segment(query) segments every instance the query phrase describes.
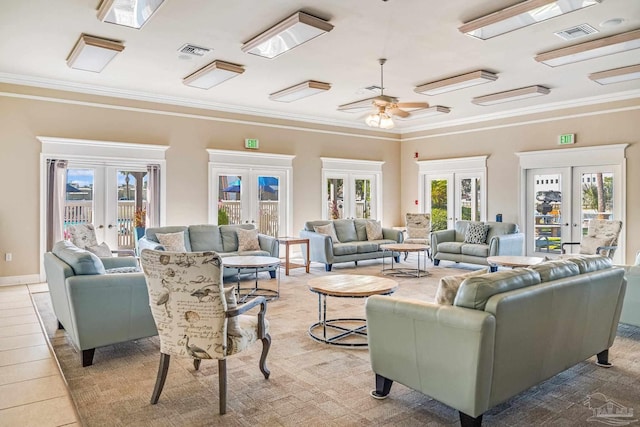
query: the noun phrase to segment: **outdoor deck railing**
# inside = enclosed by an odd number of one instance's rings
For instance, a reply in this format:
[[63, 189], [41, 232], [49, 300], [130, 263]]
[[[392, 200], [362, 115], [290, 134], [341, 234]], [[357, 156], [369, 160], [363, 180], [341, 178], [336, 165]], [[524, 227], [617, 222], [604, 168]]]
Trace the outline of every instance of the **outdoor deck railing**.
[[[255, 224], [260, 233], [276, 237], [278, 236], [279, 226], [279, 217], [278, 213], [279, 205], [279, 201], [261, 201], [259, 204], [259, 214], [258, 222]], [[241, 201], [229, 200], [223, 200], [219, 202], [219, 207], [226, 212], [229, 220], [229, 224], [242, 224], [241, 205]]]
[[[135, 245], [134, 229], [135, 201], [118, 201], [117, 206], [117, 225], [113, 225], [118, 228], [118, 249], [132, 249]], [[65, 231], [68, 226], [72, 225], [94, 223], [93, 201], [66, 201], [64, 212], [64, 225]]]

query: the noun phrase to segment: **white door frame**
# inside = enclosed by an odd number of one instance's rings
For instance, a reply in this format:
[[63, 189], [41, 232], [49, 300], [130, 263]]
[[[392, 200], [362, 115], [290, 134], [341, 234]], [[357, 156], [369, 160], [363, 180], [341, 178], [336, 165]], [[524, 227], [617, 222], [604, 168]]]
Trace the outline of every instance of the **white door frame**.
[[61, 138], [44, 136], [36, 136], [42, 144], [40, 159], [40, 281], [46, 280], [43, 264], [44, 256], [46, 249], [46, 213], [47, 209], [46, 202], [47, 159], [56, 159], [67, 160], [75, 164], [88, 164], [119, 167], [120, 168], [130, 166], [134, 168], [149, 164], [160, 164], [160, 210], [161, 226], [166, 220], [166, 167], [165, 152], [170, 147], [158, 145], [105, 141]]
[[612, 144], [587, 147], [566, 148], [514, 153], [519, 157], [520, 165], [520, 172], [519, 176], [520, 184], [520, 221], [521, 225], [527, 219], [527, 170], [532, 169], [559, 168], [597, 167], [608, 166], [612, 167], [617, 178], [614, 182], [618, 191], [614, 191], [614, 208], [619, 211], [619, 219], [624, 222], [618, 243], [618, 249], [615, 254], [615, 259], [624, 261], [626, 257], [626, 237], [626, 220], [625, 216], [626, 210], [626, 164], [625, 149], [629, 144]]

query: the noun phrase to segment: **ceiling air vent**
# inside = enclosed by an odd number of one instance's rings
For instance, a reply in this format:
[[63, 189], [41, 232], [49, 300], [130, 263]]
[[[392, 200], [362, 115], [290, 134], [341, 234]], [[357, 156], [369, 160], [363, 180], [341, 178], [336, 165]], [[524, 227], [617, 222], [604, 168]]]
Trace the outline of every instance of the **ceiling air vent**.
[[208, 53], [211, 49], [194, 45], [190, 44], [186, 44], [184, 45], [178, 49], [178, 52], [185, 54], [187, 54], [197, 56], [203, 56]]
[[586, 23], [576, 26], [554, 33], [554, 34], [563, 39], [568, 41], [577, 39], [588, 35], [593, 34], [599, 32], [595, 28]]

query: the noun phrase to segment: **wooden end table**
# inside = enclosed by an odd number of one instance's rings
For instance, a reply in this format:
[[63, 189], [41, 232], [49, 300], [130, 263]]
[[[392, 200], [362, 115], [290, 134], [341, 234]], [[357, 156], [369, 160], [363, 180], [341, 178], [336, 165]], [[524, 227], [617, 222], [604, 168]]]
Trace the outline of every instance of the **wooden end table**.
[[[285, 262], [280, 266], [284, 266], [286, 275], [289, 276], [289, 272], [291, 268], [300, 268], [304, 267], [307, 273], [309, 273], [310, 260], [309, 243], [309, 238], [291, 237], [277, 237], [277, 243], [285, 246]], [[290, 262], [290, 247], [297, 244], [304, 245], [306, 246], [306, 253], [305, 264], [301, 264], [295, 263]]]
[[[327, 319], [327, 296], [342, 298], [364, 298], [374, 295], [387, 295], [393, 293], [398, 287], [397, 282], [391, 279], [374, 276], [343, 274], [345, 275], [332, 275], [311, 279], [308, 283], [310, 291], [318, 294], [318, 321], [309, 327], [308, 333], [314, 340], [332, 345], [350, 347], [356, 347], [367, 346], [366, 318], [343, 318]], [[327, 329], [337, 330], [337, 335], [328, 336]], [[355, 342], [340, 342], [349, 337], [356, 337]], [[322, 336], [315, 333], [318, 328], [322, 328]]]

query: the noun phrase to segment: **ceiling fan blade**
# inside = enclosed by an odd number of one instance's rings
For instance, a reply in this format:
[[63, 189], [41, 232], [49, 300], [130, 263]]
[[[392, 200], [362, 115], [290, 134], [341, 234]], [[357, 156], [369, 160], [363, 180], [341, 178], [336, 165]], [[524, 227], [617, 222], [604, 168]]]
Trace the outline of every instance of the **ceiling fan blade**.
[[396, 107], [397, 108], [392, 108], [388, 110], [388, 112], [389, 114], [403, 118], [409, 117], [410, 113], [405, 111], [401, 109]]
[[401, 103], [397, 103], [397, 107], [401, 108], [410, 109], [417, 109], [426, 108], [430, 105], [429, 104], [425, 102], [399, 102]]

